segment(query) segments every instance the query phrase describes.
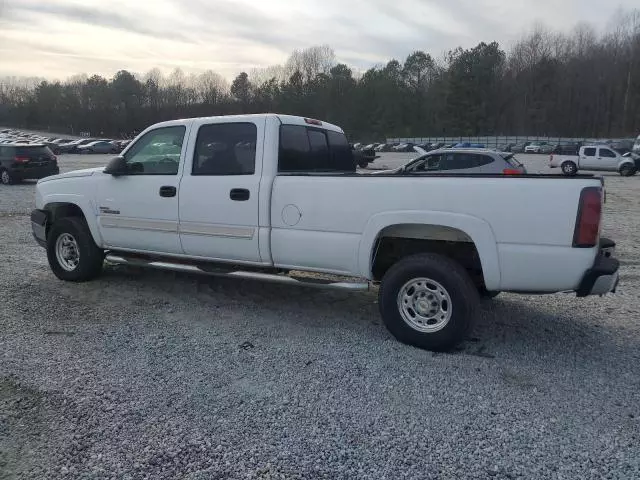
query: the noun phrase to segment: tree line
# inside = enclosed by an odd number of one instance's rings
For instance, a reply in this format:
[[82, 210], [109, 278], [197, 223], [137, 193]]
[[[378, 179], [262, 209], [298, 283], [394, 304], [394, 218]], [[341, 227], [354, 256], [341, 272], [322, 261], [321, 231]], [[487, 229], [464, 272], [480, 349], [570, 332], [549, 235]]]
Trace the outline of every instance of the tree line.
[[470, 49], [456, 48], [438, 59], [423, 51], [415, 51], [402, 61], [394, 60], [363, 72], [355, 72], [348, 65], [336, 62], [334, 51], [328, 46], [319, 46], [293, 52], [284, 64], [239, 74], [231, 83], [212, 71], [188, 75], [177, 69], [165, 77], [157, 68], [140, 76], [122, 69], [110, 79], [99, 76], [76, 75], [65, 82], [22, 78], [0, 78], [0, 125], [73, 133], [88, 131], [93, 135], [127, 136], [159, 121], [184, 117], [266, 112], [275, 112], [319, 118], [342, 126], [353, 140], [374, 140], [386, 137], [506, 135], [528, 135], [576, 137], [613, 137], [636, 136], [640, 131], [640, 9], [618, 14], [604, 33], [597, 33], [593, 26], [581, 24], [565, 32], [554, 32], [538, 24], [505, 52], [497, 42], [482, 42]]

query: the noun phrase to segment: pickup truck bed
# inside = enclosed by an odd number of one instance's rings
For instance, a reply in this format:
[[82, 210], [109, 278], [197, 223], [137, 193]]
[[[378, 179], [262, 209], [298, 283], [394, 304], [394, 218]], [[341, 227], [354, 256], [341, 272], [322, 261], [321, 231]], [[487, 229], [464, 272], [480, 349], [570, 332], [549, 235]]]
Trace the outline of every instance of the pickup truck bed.
[[[217, 117], [171, 121], [150, 127], [106, 167], [53, 176], [38, 182], [32, 222], [35, 239], [46, 248], [53, 273], [63, 280], [84, 281], [98, 276], [105, 256], [113, 261], [256, 279], [356, 289], [379, 283], [379, 306], [388, 329], [402, 342], [437, 350], [449, 349], [462, 339], [473, 318], [479, 295], [493, 296], [499, 291], [545, 293], [572, 291], [580, 295], [608, 293], [616, 288], [618, 266], [611, 247], [601, 247], [599, 236], [604, 185], [601, 179], [590, 176], [563, 177], [530, 175], [356, 175], [352, 154], [341, 129], [316, 120], [274, 115], [253, 115], [238, 117]], [[307, 281], [287, 276], [292, 270], [347, 276], [355, 281]]]

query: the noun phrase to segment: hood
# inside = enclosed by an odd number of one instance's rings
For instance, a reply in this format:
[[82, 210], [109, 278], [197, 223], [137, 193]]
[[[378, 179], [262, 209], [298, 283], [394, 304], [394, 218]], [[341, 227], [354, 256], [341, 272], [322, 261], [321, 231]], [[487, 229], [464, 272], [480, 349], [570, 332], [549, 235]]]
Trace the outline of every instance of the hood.
[[41, 183], [54, 180], [67, 178], [82, 177], [90, 176], [96, 173], [100, 173], [104, 171], [105, 165], [104, 166], [86, 169], [76, 170], [69, 172], [51, 176], [41, 179], [36, 183]]

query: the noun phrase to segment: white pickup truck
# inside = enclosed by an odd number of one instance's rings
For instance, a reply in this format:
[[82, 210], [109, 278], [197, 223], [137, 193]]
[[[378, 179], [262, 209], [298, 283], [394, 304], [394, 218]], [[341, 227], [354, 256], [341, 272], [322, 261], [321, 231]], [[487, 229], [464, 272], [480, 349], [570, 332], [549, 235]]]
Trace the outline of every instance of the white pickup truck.
[[640, 162], [634, 159], [630, 156], [624, 156], [612, 148], [607, 145], [594, 145], [580, 147], [578, 151], [573, 151], [568, 154], [558, 153], [551, 153], [548, 165], [552, 168], [561, 168], [564, 175], [573, 176], [580, 170], [605, 171], [617, 172], [624, 176], [631, 176], [635, 174], [640, 166]]
[[316, 120], [282, 115], [266, 114], [177, 120], [157, 124], [142, 132], [121, 155], [104, 167], [70, 172], [39, 180], [36, 189], [36, 209], [30, 215], [34, 237], [46, 249], [51, 270], [63, 281], [85, 281], [98, 277], [105, 263], [127, 264], [302, 285], [358, 290], [379, 284], [379, 308], [387, 328], [402, 342], [433, 350], [447, 350], [462, 340], [476, 313], [479, 297], [503, 291], [526, 293], [576, 292], [579, 297], [614, 291], [618, 280], [618, 261], [613, 257], [614, 243], [600, 237], [604, 182], [592, 176], [490, 175], [435, 174], [427, 177], [357, 174], [346, 137], [339, 127]]

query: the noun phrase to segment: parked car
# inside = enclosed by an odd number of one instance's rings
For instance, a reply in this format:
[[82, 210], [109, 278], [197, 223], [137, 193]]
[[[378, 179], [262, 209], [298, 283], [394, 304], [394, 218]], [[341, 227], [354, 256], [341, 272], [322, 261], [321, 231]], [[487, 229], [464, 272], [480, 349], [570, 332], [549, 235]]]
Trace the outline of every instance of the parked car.
[[98, 153], [107, 154], [118, 153], [119, 151], [118, 147], [109, 141], [97, 141], [86, 144], [78, 146], [77, 149], [78, 153]]
[[[46, 249], [50, 268], [60, 280], [79, 282], [97, 278], [105, 262], [276, 282], [348, 290], [367, 290], [370, 282], [379, 282], [378, 305], [386, 326], [401, 342], [433, 350], [449, 350], [463, 339], [479, 310], [479, 293], [505, 291], [539, 293], [574, 291], [580, 297], [614, 292], [619, 276], [619, 262], [610, 254], [616, 244], [599, 237], [604, 184], [602, 178], [504, 175], [357, 175], [347, 138], [339, 127], [314, 119], [272, 114], [174, 120], [151, 126], [143, 132], [125, 152], [102, 167], [56, 175], [37, 183], [31, 221], [34, 239]], [[149, 155], [146, 147], [155, 143], [183, 145], [174, 159]], [[207, 145], [216, 142], [225, 145], [222, 155], [210, 155]], [[314, 277], [296, 276], [296, 271], [315, 271]], [[236, 149], [240, 141], [260, 148]], [[309, 144], [324, 145], [323, 149], [310, 150]], [[335, 275], [324, 279], [316, 274]]]
[[393, 147], [392, 150], [395, 152], [412, 152], [413, 150], [414, 144], [412, 143], [402, 143]]
[[513, 154], [483, 149], [442, 149], [424, 154], [403, 166], [390, 170], [374, 172], [374, 175], [421, 175], [437, 173], [466, 174], [527, 174], [524, 166], [516, 160]]
[[514, 143], [505, 143], [507, 144], [502, 144], [497, 146], [496, 149], [497, 151], [506, 152], [511, 152], [513, 147], [517, 144]]
[[525, 148], [529, 145], [530, 145], [531, 142], [526, 142], [522, 143], [516, 144], [511, 148], [511, 152], [516, 153], [524, 153]]
[[535, 153], [537, 154], [542, 153], [541, 151], [543, 147], [547, 143], [543, 142], [532, 142], [530, 143], [524, 147], [524, 153]]
[[365, 168], [376, 159], [379, 157], [373, 149], [366, 150], [362, 149], [360, 150], [355, 150], [352, 152], [354, 160], [354, 162], [357, 166], [361, 168]]
[[121, 140], [117, 142], [117, 144], [119, 148], [119, 152], [123, 151], [131, 142], [133, 140], [127, 139], [123, 140]]
[[372, 144], [368, 144], [362, 147], [361, 150], [374, 150], [377, 146], [381, 145], [378, 143], [370, 143]]
[[398, 144], [392, 143], [388, 144], [383, 144], [379, 146], [374, 150], [377, 152], [392, 152], [395, 146], [399, 145]]
[[46, 145], [28, 144], [2, 144], [0, 147], [0, 183], [7, 185], [14, 184], [26, 179], [39, 179], [59, 173], [59, 168], [57, 163], [57, 159], [51, 150]]
[[563, 174], [570, 176], [576, 175], [579, 170], [611, 171], [616, 172], [623, 176], [634, 176], [640, 167], [640, 161], [636, 160], [629, 156], [625, 157], [608, 146], [598, 145], [580, 147], [576, 155], [572, 153], [568, 155], [560, 154], [550, 154], [549, 166], [552, 168], [560, 168]]

